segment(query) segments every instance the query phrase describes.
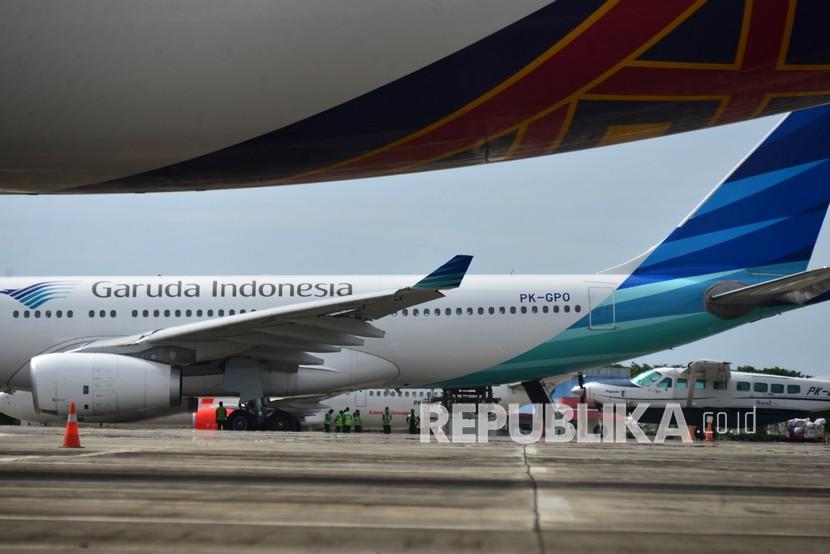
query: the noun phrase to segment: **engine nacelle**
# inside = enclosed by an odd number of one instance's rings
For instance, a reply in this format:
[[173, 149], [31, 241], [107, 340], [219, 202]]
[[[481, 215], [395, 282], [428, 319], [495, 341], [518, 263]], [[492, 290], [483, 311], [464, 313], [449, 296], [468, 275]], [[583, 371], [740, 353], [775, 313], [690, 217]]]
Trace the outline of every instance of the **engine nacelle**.
[[70, 402], [74, 402], [79, 416], [101, 416], [139, 414], [146, 411], [166, 410], [181, 403], [181, 369], [133, 357], [103, 353], [54, 353], [37, 356], [30, 360], [30, 369], [34, 406], [38, 412], [62, 416], [67, 414]]

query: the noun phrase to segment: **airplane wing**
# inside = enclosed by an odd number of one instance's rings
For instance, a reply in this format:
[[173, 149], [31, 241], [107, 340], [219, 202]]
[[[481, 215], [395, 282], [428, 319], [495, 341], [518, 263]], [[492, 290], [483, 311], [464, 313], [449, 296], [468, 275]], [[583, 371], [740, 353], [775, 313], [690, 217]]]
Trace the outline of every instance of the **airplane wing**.
[[800, 305], [805, 304], [820, 295], [830, 291], [830, 268], [826, 267], [794, 274], [763, 283], [744, 287], [712, 296], [710, 302], [722, 305], [739, 305], [756, 304], [760, 306], [776, 301]]
[[299, 303], [170, 327], [131, 336], [100, 340], [89, 343], [74, 351], [114, 353], [185, 365], [221, 359], [234, 355], [285, 363], [290, 366], [322, 364], [323, 360], [311, 353], [339, 351], [342, 346], [361, 346], [365, 337], [382, 338], [386, 333], [369, 322], [406, 308], [443, 297], [442, 291], [459, 287], [471, 261], [471, 256], [457, 255], [411, 287], [339, 298]]

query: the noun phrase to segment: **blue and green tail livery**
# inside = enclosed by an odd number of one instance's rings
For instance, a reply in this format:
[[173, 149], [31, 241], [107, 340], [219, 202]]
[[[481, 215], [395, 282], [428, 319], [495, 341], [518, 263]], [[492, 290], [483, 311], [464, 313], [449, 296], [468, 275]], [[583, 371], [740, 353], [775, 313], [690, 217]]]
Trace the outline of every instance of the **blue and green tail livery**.
[[784, 275], [803, 271], [807, 267], [830, 200], [830, 105], [790, 114], [761, 144], [695, 211], [646, 257], [621, 288], [636, 286], [643, 283], [737, 270]]

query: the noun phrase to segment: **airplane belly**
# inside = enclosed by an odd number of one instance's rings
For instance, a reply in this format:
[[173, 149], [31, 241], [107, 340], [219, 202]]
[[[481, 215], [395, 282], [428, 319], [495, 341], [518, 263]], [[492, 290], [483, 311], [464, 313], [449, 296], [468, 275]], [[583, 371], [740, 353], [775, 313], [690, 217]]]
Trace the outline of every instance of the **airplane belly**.
[[830, 38], [821, 23], [830, 17], [830, 2], [750, 2], [554, 0], [283, 0], [279, 2], [228, 0], [87, 0], [78, 2], [9, 0], [0, 3], [0, 122], [0, 193], [97, 193], [195, 190], [334, 181], [524, 158], [648, 138], [824, 104], [830, 100]]
[[543, 6], [546, 0], [456, 0], [452, 2], [396, 0], [355, 0], [344, 2], [321, 0], [244, 1], [90, 0], [80, 2], [9, 0], [0, 7], [0, 70], [4, 84], [0, 97], [0, 191], [52, 191], [124, 177], [190, 159], [278, 129], [338, 105], [410, 73], [488, 35]]

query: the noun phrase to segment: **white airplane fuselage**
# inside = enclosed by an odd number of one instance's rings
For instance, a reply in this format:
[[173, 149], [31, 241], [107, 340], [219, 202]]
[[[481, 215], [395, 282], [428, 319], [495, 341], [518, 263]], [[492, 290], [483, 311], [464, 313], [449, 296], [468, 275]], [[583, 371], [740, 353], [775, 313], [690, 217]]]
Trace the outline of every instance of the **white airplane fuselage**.
[[[9, 297], [0, 294], [0, 318], [3, 322], [0, 355], [0, 383], [7, 388], [29, 389], [28, 362], [34, 356], [49, 352], [68, 351], [92, 340], [136, 334], [230, 314], [328, 298], [405, 287], [419, 279], [412, 276], [319, 276], [297, 277], [252, 276], [248, 277], [49, 277], [49, 281], [66, 282], [71, 289], [66, 298], [55, 298], [32, 310]], [[386, 332], [385, 338], [367, 338], [364, 345], [353, 348], [387, 360], [396, 366], [399, 374], [385, 386], [416, 386], [444, 382], [489, 368], [523, 353], [561, 333], [589, 312], [588, 287], [602, 291], [606, 297], [625, 278], [621, 275], [539, 276], [467, 276], [462, 286], [441, 298], [379, 320], [375, 324]], [[190, 387], [186, 376], [183, 394], [195, 396], [221, 395], [227, 391], [216, 388], [216, 383]], [[0, 290], [28, 287], [39, 278], [0, 278]], [[593, 296], [594, 304], [606, 298]]]

